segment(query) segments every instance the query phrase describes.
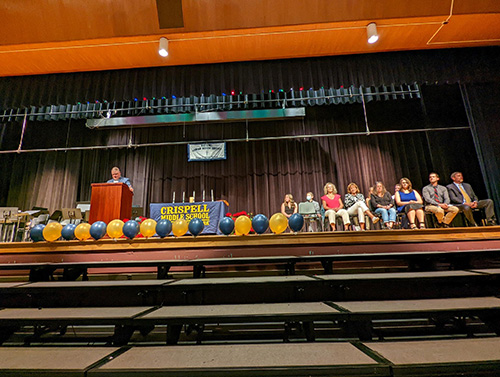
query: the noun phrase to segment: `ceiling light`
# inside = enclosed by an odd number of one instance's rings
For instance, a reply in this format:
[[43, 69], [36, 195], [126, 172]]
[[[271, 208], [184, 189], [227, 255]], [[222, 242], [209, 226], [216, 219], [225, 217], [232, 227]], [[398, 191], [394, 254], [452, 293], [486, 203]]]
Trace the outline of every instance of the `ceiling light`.
[[160, 56], [165, 57], [169, 56], [168, 55], [168, 39], [164, 37], [161, 37], [159, 41], [159, 48], [158, 52]]
[[368, 43], [372, 44], [378, 41], [379, 37], [377, 32], [377, 28], [376, 23], [371, 23], [367, 25], [367, 31]]

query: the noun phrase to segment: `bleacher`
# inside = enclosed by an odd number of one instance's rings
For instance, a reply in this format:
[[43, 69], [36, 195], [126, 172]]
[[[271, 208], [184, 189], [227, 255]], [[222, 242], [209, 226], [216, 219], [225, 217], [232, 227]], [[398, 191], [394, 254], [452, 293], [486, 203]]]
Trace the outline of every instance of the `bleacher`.
[[[0, 282], [0, 376], [229, 376], [388, 375], [496, 375], [500, 362], [500, 268], [475, 268], [477, 261], [495, 257], [497, 250], [448, 252], [332, 255], [293, 257], [218, 258], [177, 262], [193, 268], [193, 278], [181, 277], [170, 270], [175, 261], [135, 261], [23, 264], [2, 264], [0, 268], [18, 270], [21, 280]], [[124, 275], [103, 275], [87, 273], [102, 268], [133, 268], [139, 266], [157, 267], [156, 279], [120, 280]], [[386, 260], [403, 262], [407, 267], [396, 272], [376, 272], [372, 269], [345, 271], [334, 268], [342, 261], [372, 263]], [[277, 275], [247, 276], [237, 268], [246, 265], [279, 266]], [[211, 275], [210, 266], [222, 265], [236, 276]], [[298, 266], [321, 266], [310, 271]]]

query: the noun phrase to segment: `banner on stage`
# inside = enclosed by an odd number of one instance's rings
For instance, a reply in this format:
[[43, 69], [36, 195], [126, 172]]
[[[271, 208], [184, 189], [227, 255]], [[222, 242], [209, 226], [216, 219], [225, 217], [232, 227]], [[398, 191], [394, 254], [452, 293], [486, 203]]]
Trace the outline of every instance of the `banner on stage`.
[[204, 143], [188, 144], [188, 162], [195, 161], [203, 161], [224, 160], [227, 158], [226, 153], [226, 142], [219, 142], [217, 143]]
[[194, 218], [200, 218], [204, 224], [204, 228], [201, 234], [222, 234], [218, 228], [219, 221], [224, 217], [228, 210], [228, 206], [223, 202], [218, 201], [214, 202], [180, 203], [150, 203], [150, 218], [151, 218], [158, 222], [159, 220], [166, 219], [173, 222], [180, 218], [182, 218], [188, 221]]

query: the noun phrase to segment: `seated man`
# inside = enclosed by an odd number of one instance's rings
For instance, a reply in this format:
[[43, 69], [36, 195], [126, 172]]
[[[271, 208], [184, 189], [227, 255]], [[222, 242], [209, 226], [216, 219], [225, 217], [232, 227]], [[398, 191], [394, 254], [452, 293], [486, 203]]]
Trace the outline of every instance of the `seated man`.
[[450, 202], [458, 207], [464, 214], [468, 222], [473, 226], [477, 226], [477, 225], [473, 217], [472, 210], [478, 208], [484, 208], [487, 221], [489, 225], [496, 225], [494, 210], [494, 202], [490, 199], [479, 200], [472, 188], [471, 185], [463, 182], [463, 176], [461, 172], [455, 172], [450, 175], [453, 182], [447, 186], [450, 198]]
[[315, 212], [317, 216], [317, 218], [306, 217], [305, 219], [306, 229], [311, 232], [316, 232], [318, 231], [318, 227], [321, 223], [321, 211], [319, 203], [316, 201], [314, 201], [314, 195], [312, 192], [308, 192], [306, 195], [307, 202], [312, 203], [314, 207]]
[[447, 188], [438, 184], [439, 180], [439, 176], [436, 172], [429, 173], [429, 180], [430, 184], [424, 187], [422, 191], [425, 204], [425, 210], [434, 214], [437, 218], [439, 227], [449, 227], [449, 226], [453, 219], [459, 211], [459, 208], [450, 204], [450, 200]]
[[132, 193], [134, 192], [134, 191], [131, 185], [129, 178], [123, 177], [121, 177], [121, 172], [119, 168], [114, 166], [111, 170], [112, 179], [108, 180], [107, 183], [126, 183]]

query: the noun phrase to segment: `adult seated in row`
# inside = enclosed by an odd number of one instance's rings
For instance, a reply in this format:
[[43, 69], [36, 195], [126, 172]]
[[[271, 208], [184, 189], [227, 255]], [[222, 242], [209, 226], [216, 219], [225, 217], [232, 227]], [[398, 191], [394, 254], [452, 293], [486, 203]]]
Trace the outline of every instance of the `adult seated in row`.
[[400, 180], [401, 189], [395, 193], [395, 200], [398, 212], [404, 212], [408, 218], [410, 229], [417, 229], [417, 225], [415, 223], [415, 217], [418, 221], [420, 229], [425, 229], [425, 217], [422, 198], [418, 192], [412, 188], [411, 181], [405, 177]]
[[347, 188], [347, 192], [348, 192], [345, 196], [345, 207], [349, 215], [353, 216], [357, 214], [359, 223], [362, 230], [365, 230], [365, 214], [368, 215], [374, 224], [378, 222], [379, 218], [373, 215], [365, 202], [365, 198], [363, 194], [361, 194], [359, 188], [356, 183], [351, 182]]
[[447, 186], [451, 203], [457, 206], [464, 214], [468, 222], [473, 226], [477, 226], [472, 213], [473, 209], [480, 209], [484, 208], [487, 221], [489, 225], [496, 225], [493, 200], [489, 199], [479, 200], [472, 188], [470, 184], [463, 182], [463, 174], [460, 172], [455, 172], [450, 175], [453, 182]]
[[447, 188], [438, 184], [440, 178], [438, 174], [432, 171], [429, 175], [429, 185], [425, 186], [422, 191], [423, 198], [425, 202], [425, 210], [434, 214], [438, 222], [438, 227], [449, 227], [450, 224], [459, 211], [459, 208], [450, 204], [450, 200]]
[[298, 209], [297, 205], [293, 199], [293, 198], [292, 194], [286, 194], [284, 198], [284, 201], [281, 206], [281, 213], [287, 217], [288, 218], [289, 218], [295, 213], [297, 213]]
[[332, 231], [334, 231], [336, 222], [336, 216], [340, 216], [343, 220], [344, 226], [344, 230], [348, 230], [350, 224], [349, 215], [345, 209], [340, 196], [337, 192], [337, 190], [334, 184], [329, 181], [324, 187], [324, 193], [325, 195], [321, 197], [322, 205], [325, 210], [325, 216], [328, 217], [329, 223], [331, 227]]
[[370, 197], [370, 203], [373, 209], [375, 208], [374, 212], [381, 215], [385, 226], [389, 229], [392, 229], [396, 220], [396, 210], [394, 207], [394, 201], [390, 193], [386, 189], [383, 183], [379, 181], [377, 181], [373, 192]]

